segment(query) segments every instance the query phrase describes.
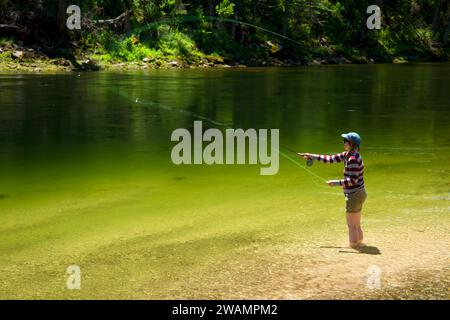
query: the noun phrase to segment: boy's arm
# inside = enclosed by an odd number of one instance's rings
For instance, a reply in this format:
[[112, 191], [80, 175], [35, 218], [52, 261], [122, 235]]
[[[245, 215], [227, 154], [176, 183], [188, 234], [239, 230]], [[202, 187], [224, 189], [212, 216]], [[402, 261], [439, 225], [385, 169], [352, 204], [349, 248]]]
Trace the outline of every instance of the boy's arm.
[[343, 152], [338, 154], [330, 155], [323, 155], [311, 154], [311, 158], [315, 160], [317, 160], [324, 163], [338, 163], [344, 160], [346, 152], [345, 151]]

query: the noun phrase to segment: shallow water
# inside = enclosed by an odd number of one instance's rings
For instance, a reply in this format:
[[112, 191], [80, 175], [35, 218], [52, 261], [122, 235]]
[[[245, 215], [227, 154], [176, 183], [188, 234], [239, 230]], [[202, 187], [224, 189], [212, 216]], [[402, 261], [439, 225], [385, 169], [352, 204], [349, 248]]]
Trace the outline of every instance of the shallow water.
[[[314, 164], [310, 169], [314, 175], [293, 163], [292, 159], [305, 166], [293, 151], [333, 153], [342, 151], [341, 132], [356, 131], [362, 135], [362, 154], [366, 167], [366, 182], [369, 198], [365, 210], [369, 219], [382, 219], [401, 224], [404, 219], [419, 220], [432, 214], [448, 223], [449, 203], [450, 112], [449, 103], [450, 64], [401, 65], [336, 66], [293, 68], [258, 68], [215, 70], [168, 70], [126, 73], [96, 73], [43, 75], [9, 74], [0, 76], [0, 245], [3, 257], [2, 268], [14, 281], [7, 281], [6, 290], [9, 296], [21, 296], [20, 290], [35, 273], [41, 272], [43, 282], [70, 263], [84, 263], [94, 274], [103, 260], [130, 266], [118, 256], [101, 257], [106, 248], [128, 253], [127, 247], [117, 247], [117, 241], [139, 241], [144, 247], [210, 237], [212, 241], [198, 247], [199, 259], [190, 262], [195, 268], [216, 254], [226, 254], [232, 241], [246, 247], [265, 233], [288, 238], [296, 232], [307, 233], [324, 224], [341, 219], [344, 206], [341, 190], [328, 188], [315, 174], [325, 179], [341, 178], [342, 165]], [[193, 129], [193, 120], [206, 119], [202, 126], [224, 128], [213, 123], [220, 123], [232, 128], [280, 128], [281, 157], [279, 174], [272, 176], [259, 176], [260, 165], [206, 165], [176, 166], [171, 161], [171, 132], [177, 128]], [[64, 293], [41, 290], [27, 296], [58, 296]], [[157, 259], [153, 268], [159, 268], [169, 260]], [[26, 270], [21, 265], [27, 261], [35, 267]], [[187, 256], [175, 255], [185, 264]], [[156, 270], [155, 280], [165, 278]], [[106, 285], [100, 277], [96, 285]]]

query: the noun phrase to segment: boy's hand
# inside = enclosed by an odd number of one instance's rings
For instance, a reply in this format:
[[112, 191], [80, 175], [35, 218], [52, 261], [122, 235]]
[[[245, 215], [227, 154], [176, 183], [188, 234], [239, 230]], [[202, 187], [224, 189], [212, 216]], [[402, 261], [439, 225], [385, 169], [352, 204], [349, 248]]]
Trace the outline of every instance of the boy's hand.
[[306, 160], [308, 160], [312, 159], [312, 155], [309, 153], [296, 153], [301, 156]]
[[332, 187], [335, 186], [339, 186], [340, 184], [340, 180], [328, 180], [326, 183], [330, 186]]

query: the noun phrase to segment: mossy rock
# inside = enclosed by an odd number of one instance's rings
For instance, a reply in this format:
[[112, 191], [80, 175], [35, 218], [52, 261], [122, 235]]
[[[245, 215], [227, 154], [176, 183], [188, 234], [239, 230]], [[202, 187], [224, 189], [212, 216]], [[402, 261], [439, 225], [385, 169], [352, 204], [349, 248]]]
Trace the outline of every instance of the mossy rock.
[[408, 59], [407, 61], [404, 57], [396, 57], [398, 58], [394, 58], [393, 63], [396, 64], [404, 64], [408, 63]]

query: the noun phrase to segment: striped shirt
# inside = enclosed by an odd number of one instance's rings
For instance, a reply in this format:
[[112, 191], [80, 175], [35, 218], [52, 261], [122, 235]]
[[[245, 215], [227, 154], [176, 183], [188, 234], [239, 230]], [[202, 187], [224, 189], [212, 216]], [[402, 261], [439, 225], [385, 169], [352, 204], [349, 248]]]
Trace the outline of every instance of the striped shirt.
[[344, 193], [347, 194], [353, 193], [360, 189], [364, 187], [364, 181], [363, 177], [364, 173], [364, 164], [362, 158], [358, 152], [354, 151], [345, 151], [339, 154], [331, 155], [315, 155], [315, 159], [325, 163], [337, 163], [344, 162], [344, 179], [339, 180], [340, 184], [343, 188]]

